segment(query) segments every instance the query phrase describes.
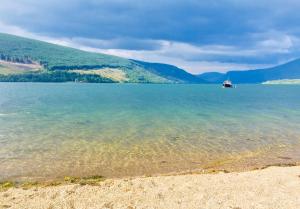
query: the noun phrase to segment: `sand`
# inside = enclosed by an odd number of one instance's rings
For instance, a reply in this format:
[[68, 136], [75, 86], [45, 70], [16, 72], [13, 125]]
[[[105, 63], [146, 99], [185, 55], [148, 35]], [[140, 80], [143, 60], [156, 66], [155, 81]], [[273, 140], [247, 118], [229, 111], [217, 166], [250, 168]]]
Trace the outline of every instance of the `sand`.
[[0, 192], [0, 208], [37, 209], [87, 209], [110, 208], [124, 208], [128, 209], [137, 208], [155, 208], [172, 209], [181, 208], [188, 209], [192, 208], [203, 209], [268, 209], [300, 209], [300, 166], [294, 167], [271, 167], [261, 170], [257, 170], [239, 173], [198, 174], [171, 176], [145, 177], [140, 177], [129, 179], [109, 179], [102, 182], [98, 186], [84, 185], [65, 185], [49, 187], [39, 187], [26, 190], [18, 188], [12, 188], [7, 191]]

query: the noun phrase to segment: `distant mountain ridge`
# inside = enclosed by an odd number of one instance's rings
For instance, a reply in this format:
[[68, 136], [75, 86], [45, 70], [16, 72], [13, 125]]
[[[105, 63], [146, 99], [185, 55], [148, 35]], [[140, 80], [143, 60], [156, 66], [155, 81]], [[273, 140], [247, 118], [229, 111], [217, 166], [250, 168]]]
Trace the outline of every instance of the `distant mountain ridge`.
[[141, 62], [143, 61], [132, 60], [136, 63], [140, 64], [147, 70], [155, 74], [157, 74], [165, 78], [179, 82], [182, 81], [188, 81], [191, 83], [206, 83], [201, 79], [200, 81], [198, 77], [187, 72], [175, 66], [167, 64], [157, 63]]
[[[36, 69], [23, 71], [19, 70], [13, 70], [9, 71], [13, 65], [8, 68], [4, 66], [0, 67], [0, 81], [30, 81], [55, 82], [72, 81], [76, 80], [80, 82], [118, 82], [141, 83], [207, 83], [204, 80], [181, 69], [171, 65], [156, 63], [151, 63], [127, 59], [115, 56], [98, 53], [89, 52], [36, 40], [21, 37], [8, 34], [0, 33], [0, 60], [13, 63], [32, 64], [37, 64], [42, 67], [38, 72]], [[123, 79], [119, 80], [120, 76]], [[109, 75], [111, 72], [112, 76]]]
[[240, 71], [230, 71], [226, 73], [211, 72], [198, 75], [198, 77], [208, 82], [213, 83], [220, 83], [227, 79], [229, 79], [234, 83], [262, 83], [267, 81], [287, 79], [300, 79], [300, 59], [296, 59], [296, 60], [280, 65], [274, 67], [263, 69], [252, 70]]

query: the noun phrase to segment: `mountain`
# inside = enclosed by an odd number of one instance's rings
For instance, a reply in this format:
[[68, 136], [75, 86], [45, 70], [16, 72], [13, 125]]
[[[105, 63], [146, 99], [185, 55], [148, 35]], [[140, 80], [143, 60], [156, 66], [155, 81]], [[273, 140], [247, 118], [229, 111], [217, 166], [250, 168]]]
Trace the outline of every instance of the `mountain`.
[[127, 59], [115, 56], [84, 51], [68, 47], [61, 46], [40, 41], [7, 34], [0, 33], [0, 81], [34, 81], [51, 82], [76, 81], [85, 82], [118, 82], [141, 83], [207, 83], [196, 76], [192, 75], [181, 69], [171, 65], [156, 63], [150, 63]]
[[198, 77], [210, 83], [219, 83], [224, 81], [224, 79], [226, 76], [225, 74], [217, 72], [208, 72], [198, 75]]
[[187, 81], [190, 83], [206, 83], [202, 80], [201, 80], [196, 76], [186, 72], [184, 70], [172, 65], [157, 63], [151, 63], [134, 60], [133, 59], [134, 62], [139, 64], [143, 66], [143, 68], [157, 75], [164, 77], [164, 78], [178, 82]]
[[215, 72], [211, 73], [204, 73], [200, 75], [198, 75], [198, 77], [208, 82], [216, 83], [220, 83], [227, 79], [231, 79], [233, 83], [261, 83], [274, 80], [291, 79], [300, 79], [300, 59], [296, 59], [296, 60], [274, 67], [270, 68], [253, 70], [239, 71], [230, 71], [226, 73], [219, 73]]

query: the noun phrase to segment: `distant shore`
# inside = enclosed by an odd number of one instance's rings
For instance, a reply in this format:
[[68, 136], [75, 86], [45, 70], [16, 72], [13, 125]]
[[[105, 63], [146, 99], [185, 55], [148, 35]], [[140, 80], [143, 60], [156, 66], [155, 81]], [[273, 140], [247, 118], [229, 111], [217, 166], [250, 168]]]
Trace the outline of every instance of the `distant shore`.
[[69, 184], [65, 185], [41, 187], [42, 186], [23, 188], [11, 188], [5, 191], [0, 192], [0, 208], [44, 209], [50, 209], [63, 208], [67, 209], [102, 208], [168, 208], [172, 209], [179, 208], [227, 208], [236, 209], [259, 208], [294, 209], [299, 208], [300, 202], [300, 166], [295, 166], [291, 167], [270, 167], [265, 169], [243, 172], [208, 174], [196, 174], [169, 176], [143, 177], [117, 179], [109, 179], [102, 181], [94, 185]]
[[261, 84], [267, 84], [272, 85], [270, 84], [277, 85], [275, 84], [282, 85], [299, 85], [300, 83], [300, 79], [283, 79], [281, 80], [273, 80], [264, 82]]

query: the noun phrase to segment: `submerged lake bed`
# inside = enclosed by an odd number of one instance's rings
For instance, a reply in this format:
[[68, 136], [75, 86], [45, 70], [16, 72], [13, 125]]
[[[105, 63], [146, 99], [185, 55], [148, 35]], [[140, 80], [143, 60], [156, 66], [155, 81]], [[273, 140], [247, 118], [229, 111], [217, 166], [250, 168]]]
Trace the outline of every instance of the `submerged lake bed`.
[[188, 172], [217, 169], [235, 170], [261, 167], [273, 164], [299, 162], [300, 132], [300, 86], [280, 85], [273, 86], [263, 85], [240, 85], [235, 89], [224, 89], [219, 85], [205, 85], [115, 84], [55, 83], [0, 83], [0, 180], [13, 179], [54, 179], [66, 176], [81, 176], [102, 175], [106, 177], [117, 177]]

